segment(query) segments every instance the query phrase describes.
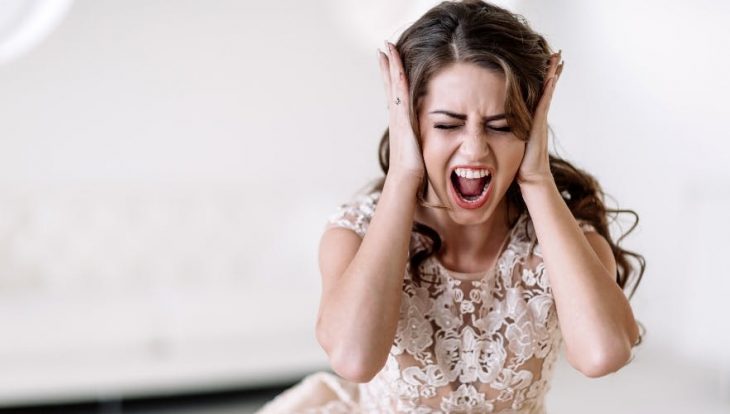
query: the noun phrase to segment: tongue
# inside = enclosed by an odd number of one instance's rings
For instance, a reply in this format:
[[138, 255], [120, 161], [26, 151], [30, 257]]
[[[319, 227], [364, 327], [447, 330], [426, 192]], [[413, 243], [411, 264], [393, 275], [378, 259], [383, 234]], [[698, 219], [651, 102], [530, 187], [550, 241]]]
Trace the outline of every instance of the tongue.
[[484, 184], [487, 178], [485, 177], [478, 179], [471, 179], [460, 177], [458, 177], [459, 191], [462, 195], [467, 196], [476, 196], [481, 194]]

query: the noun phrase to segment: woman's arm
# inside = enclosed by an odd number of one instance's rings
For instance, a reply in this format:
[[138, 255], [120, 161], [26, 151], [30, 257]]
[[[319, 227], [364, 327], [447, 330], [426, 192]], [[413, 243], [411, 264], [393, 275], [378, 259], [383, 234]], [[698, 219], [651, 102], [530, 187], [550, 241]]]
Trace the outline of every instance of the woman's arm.
[[589, 377], [598, 377], [618, 370], [630, 359], [632, 345], [638, 340], [639, 331], [627, 299], [615, 280], [616, 264], [608, 242], [599, 233], [591, 232], [584, 234], [561, 196], [553, 179], [521, 185], [522, 194], [530, 213], [542, 253], [556, 305], [560, 328], [566, 345], [567, 359], [574, 367]]
[[363, 240], [349, 229], [332, 228], [325, 232], [320, 243], [320, 267], [322, 278], [322, 295], [316, 329], [318, 341], [328, 355], [333, 368], [343, 378], [357, 382], [367, 382], [383, 367], [395, 336], [399, 315], [402, 287], [416, 202], [416, 195], [421, 179], [388, 174], [373, 216]]
[[616, 272], [616, 263], [608, 243], [602, 236], [592, 233], [584, 235], [558, 190], [550, 170], [548, 150], [547, 115], [555, 87], [563, 68], [559, 52], [551, 57], [543, 95], [535, 111], [532, 128], [518, 176], [518, 182], [525, 202], [530, 213], [542, 253], [556, 305], [560, 327], [566, 346], [568, 360], [578, 370], [590, 377], [598, 377], [618, 370], [630, 359], [631, 349], [638, 337], [639, 331], [627, 299], [614, 279]]
[[378, 59], [389, 105], [389, 170], [373, 216], [361, 243], [358, 236], [348, 230], [333, 229], [325, 232], [320, 245], [320, 266], [323, 283], [323, 290], [316, 330], [318, 340], [329, 356], [333, 369], [345, 379], [360, 382], [369, 381], [384, 365], [395, 337], [399, 316], [402, 287], [417, 199], [417, 193], [425, 173], [418, 141], [410, 123], [408, 84], [399, 55], [394, 45], [386, 43], [386, 53], [378, 51]]

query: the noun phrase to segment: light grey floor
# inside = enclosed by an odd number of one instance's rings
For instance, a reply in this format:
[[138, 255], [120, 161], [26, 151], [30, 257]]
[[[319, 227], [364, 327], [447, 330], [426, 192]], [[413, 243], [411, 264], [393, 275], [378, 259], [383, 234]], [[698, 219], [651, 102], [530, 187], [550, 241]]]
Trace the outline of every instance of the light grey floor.
[[633, 414], [656, 413], [669, 414], [692, 413], [715, 414], [730, 414], [730, 372], [723, 372], [717, 367], [710, 367], [688, 362], [675, 356], [657, 353], [650, 348], [641, 349], [640, 347], [633, 361], [616, 373], [595, 379], [587, 378], [568, 365], [563, 359], [556, 370], [552, 389], [547, 398], [547, 410], [552, 413]]
[[267, 394], [263, 394], [259, 396], [254, 396], [238, 399], [227, 399], [227, 401], [209, 403], [205, 404], [196, 403], [187, 405], [171, 403], [163, 408], [147, 409], [134, 409], [128, 410], [124, 409], [119, 413], [142, 414], [240, 414], [253, 414], [274, 396]]
[[[730, 414], [730, 373], [723, 373], [717, 368], [700, 366], [682, 361], [669, 355], [658, 355], [645, 349], [638, 352], [633, 362], [618, 372], [598, 379], [587, 378], [575, 370], [562, 359], [557, 366], [552, 387], [547, 399], [548, 412], [566, 414], [583, 414], [589, 412], [593, 414], [640, 414], [653, 413], [674, 414], [685, 413]], [[169, 414], [173, 413], [194, 414], [244, 414], [253, 413], [272, 398], [268, 395], [259, 398], [253, 397], [249, 400], [217, 404], [203, 407], [172, 407], [163, 409], [133, 412], [148, 414]]]
[[265, 398], [253, 399], [251, 401], [218, 405], [203, 407], [174, 407], [163, 409], [140, 411], [134, 411], [135, 413], [156, 414], [213, 414], [251, 414], [255, 412], [269, 400]]

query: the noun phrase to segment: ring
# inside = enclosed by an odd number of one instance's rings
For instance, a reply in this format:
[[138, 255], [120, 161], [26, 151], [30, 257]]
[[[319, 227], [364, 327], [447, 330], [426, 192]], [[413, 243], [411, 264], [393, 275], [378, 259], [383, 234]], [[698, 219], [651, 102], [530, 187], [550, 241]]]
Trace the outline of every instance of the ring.
[[396, 97], [394, 101], [396, 105], [399, 105], [401, 102], [400, 98], [398, 97]]

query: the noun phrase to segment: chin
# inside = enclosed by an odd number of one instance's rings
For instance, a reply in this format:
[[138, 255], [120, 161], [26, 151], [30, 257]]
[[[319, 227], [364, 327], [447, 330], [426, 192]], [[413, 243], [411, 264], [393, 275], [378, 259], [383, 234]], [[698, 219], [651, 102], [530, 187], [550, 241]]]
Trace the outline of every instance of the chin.
[[463, 226], [481, 224], [487, 221], [493, 214], [494, 209], [489, 206], [485, 206], [484, 208], [476, 210], [463, 210], [457, 206], [450, 211], [449, 214], [450, 218], [456, 223]]
[[[494, 181], [489, 182], [482, 195], [476, 202], [470, 205], [459, 199], [459, 197], [452, 183], [448, 181], [438, 189], [433, 185], [431, 180], [429, 180], [429, 193], [426, 198], [430, 203], [442, 205], [448, 207], [447, 214], [454, 223], [465, 226], [482, 224], [489, 220], [497, 209], [499, 204], [504, 201], [505, 192], [501, 187], [498, 182]], [[436, 196], [438, 200], [433, 200], [432, 196]]]
[[504, 191], [495, 188], [489, 190], [494, 192], [494, 194], [490, 194], [489, 198], [481, 207], [473, 209], [466, 209], [461, 207], [454, 201], [453, 196], [447, 199], [450, 201], [447, 203], [450, 209], [449, 216], [454, 222], [460, 225], [473, 225], [485, 223], [499, 211], [502, 205], [506, 203], [506, 188]]

